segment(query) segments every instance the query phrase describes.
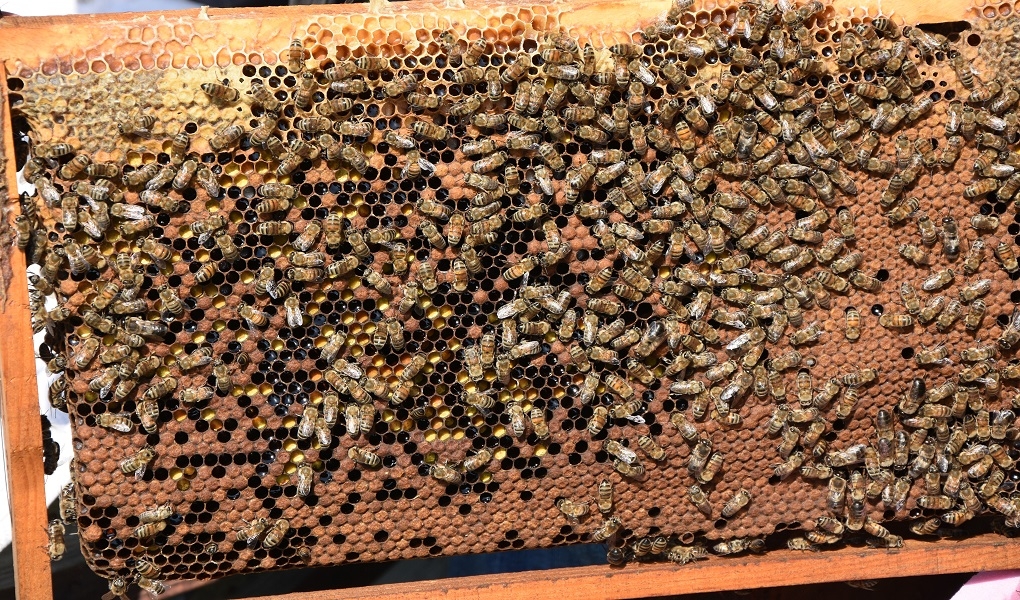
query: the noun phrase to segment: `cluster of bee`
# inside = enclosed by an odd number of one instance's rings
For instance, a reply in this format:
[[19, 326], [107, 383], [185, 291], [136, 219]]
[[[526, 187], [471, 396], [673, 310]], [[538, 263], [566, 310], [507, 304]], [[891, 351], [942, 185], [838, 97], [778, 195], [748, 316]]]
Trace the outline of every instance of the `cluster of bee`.
[[73, 525], [76, 521], [77, 508], [76, 503], [76, 497], [73, 483], [68, 483], [62, 488], [58, 498], [58, 517], [50, 522], [47, 528], [48, 538], [47, 551], [52, 562], [62, 560], [66, 551], [65, 535], [67, 525]]
[[[545, 102], [541, 125], [556, 138], [573, 114], [586, 110], [573, 133], [597, 147], [615, 137], [629, 139], [633, 151], [593, 149], [586, 163], [569, 168], [535, 147], [548, 170], [565, 171], [564, 197], [571, 204], [592, 181], [604, 190], [606, 202], [579, 203], [574, 209], [617, 263], [591, 275], [585, 307], [569, 308], [560, 290], [522, 286], [519, 299], [497, 312], [503, 331], [525, 333], [539, 317], [538, 336], [554, 331], [584, 379], [575, 395], [582, 404], [595, 403], [588, 433], [597, 437], [613, 418], [641, 423], [645, 402], [631, 384], [649, 387], [663, 375], [671, 378], [670, 395], [689, 400], [693, 420], [712, 418], [727, 429], [743, 425], [739, 408], [750, 394], [779, 403], [767, 425], [768, 435], [781, 437], [773, 481], [795, 477], [828, 481], [830, 511], [806, 536], [789, 539], [789, 547], [804, 550], [842, 542], [844, 530], [867, 533], [871, 545], [897, 548], [903, 540], [870, 517], [867, 502], [879, 499], [893, 512], [904, 508], [914, 479], [949, 477], [952, 495], [931, 491], [916, 506], [948, 511], [910, 526], [916, 534], [934, 534], [942, 523], [956, 526], [979, 513], [985, 501], [1012, 521], [1018, 508], [997, 491], [1013, 461], [1002, 443], [991, 449], [1005, 464], [995, 463], [974, 423], [1000, 423], [999, 438], [1016, 434], [1013, 411], [967, 413], [967, 400], [954, 412], [939, 403], [959, 390], [965, 397], [998, 394], [997, 345], [968, 349], [972, 365], [961, 371], [959, 389], [949, 382], [926, 396], [923, 379], [912, 384], [922, 395], [899, 409], [902, 423], [913, 431], [893, 434], [891, 413], [880, 411], [880, 451], [865, 443], [838, 450], [828, 447], [829, 420], [852, 419], [863, 390], [879, 380], [879, 369], [867, 367], [816, 385], [810, 371], [816, 360], [801, 353], [824, 334], [823, 324], [804, 317], [810, 308], [829, 309], [833, 295], [878, 294], [886, 276], [864, 272], [865, 254], [856, 244], [855, 211], [838, 205], [837, 197], [858, 195], [855, 171], [888, 180], [879, 202], [893, 229], [916, 221], [921, 244], [901, 244], [899, 254], [919, 267], [932, 264], [926, 249], [940, 243], [946, 261], [960, 256], [960, 234], [953, 216], [945, 216], [939, 230], [909, 191], [926, 168], [953, 168], [966, 141], [988, 146], [973, 167], [981, 180], [964, 188], [964, 198], [981, 198], [994, 192], [999, 202], [1011, 202], [1020, 184], [1008, 146], [1020, 138], [1013, 109], [1020, 95], [1004, 82], [981, 82], [944, 38], [915, 28], [903, 30], [884, 17], [843, 32], [836, 65], [879, 70], [875, 80], [846, 87], [834, 80], [820, 103], [805, 80], [837, 73], [810, 50], [810, 35], [803, 25], [823, 8], [815, 2], [801, 7], [742, 6], [727, 36], [709, 24], [705, 40], [676, 39], [676, 22], [669, 18], [644, 32], [649, 44], [661, 40], [694, 63], [713, 51], [741, 68], [723, 72], [715, 82], [691, 82], [673, 63], [646, 64], [642, 46], [617, 45], [610, 49], [616, 70], [588, 72], [588, 82], [627, 91], [613, 107], [591, 105], [558, 75], [564, 63], [584, 73], [586, 56], [571, 39], [552, 38], [541, 54], [548, 79], [538, 89], [563, 87], [565, 96]], [[895, 331], [932, 323], [944, 334], [961, 318], [966, 331], [978, 331], [988, 308], [982, 298], [992, 290], [992, 279], [974, 279], [961, 287], [958, 300], [935, 295], [923, 306], [912, 282], [901, 284], [905, 313], [881, 313], [878, 324]], [[876, 157], [883, 136], [927, 118], [938, 98], [924, 95], [917, 64], [948, 59], [969, 94], [949, 103], [945, 142], [899, 134], [893, 143], [895, 161]], [[674, 412], [671, 421], [689, 445], [690, 502], [709, 519], [715, 512], [702, 486], [711, 485], [726, 461], [685, 412]], [[610, 563], [663, 554], [684, 563], [704, 555], [702, 547], [673, 546], [668, 538], [644, 538], [609, 551]], [[660, 100], [655, 121], [644, 128], [624, 121], [645, 111], [644, 86], [661, 82], [693, 89], [693, 98]], [[647, 469], [625, 440], [608, 439], [603, 447], [624, 479], [644, 479]], [[631, 327], [621, 315], [656, 292], [666, 316]], [[982, 464], [966, 476], [984, 491], [980, 501], [951, 466], [966, 441]], [[759, 223], [759, 211], [785, 206], [798, 213], [786, 232]], [[712, 547], [717, 554], [765, 550], [764, 539], [735, 539]], [[933, 294], [955, 282], [953, 268], [934, 271], [916, 287]], [[995, 245], [995, 257], [1009, 276], [1018, 272], [1012, 242], [1006, 238]], [[723, 520], [749, 505], [752, 494], [741, 487], [720, 508]], [[636, 444], [655, 465], [668, 455], [650, 435], [637, 435]], [[852, 306], [846, 310], [845, 338], [854, 343], [862, 336], [861, 313]], [[985, 242], [978, 238], [963, 261], [966, 275], [975, 275], [981, 264]], [[983, 212], [970, 218], [970, 226], [981, 235], [998, 229], [999, 218]], [[557, 505], [572, 522], [587, 514], [587, 503], [563, 499]], [[941, 347], [917, 353], [918, 365], [944, 364], [949, 350]], [[506, 279], [520, 277], [545, 261], [526, 257], [503, 273]], [[1015, 314], [998, 341], [1006, 351], [1017, 343], [1020, 325]], [[608, 519], [590, 535], [598, 542], [621, 525]], [[787, 405], [786, 373], [793, 374], [797, 407]], [[763, 359], [764, 350], [785, 340], [792, 349]], [[543, 105], [516, 101], [512, 109], [525, 116]], [[930, 432], [940, 444], [938, 458], [923, 444]], [[740, 41], [762, 46], [760, 55], [743, 50]], [[648, 165], [649, 140], [658, 160]], [[664, 260], [678, 265], [670, 271], [658, 268]], [[763, 262], [782, 272], [754, 269]], [[603, 389], [609, 393], [608, 406], [600, 404]], [[533, 314], [513, 321], [530, 307]]]
[[[1020, 274], [1012, 244], [974, 241], [964, 254], [958, 223], [946, 215], [938, 226], [911, 191], [925, 170], [952, 169], [969, 143], [981, 149], [965, 198], [1011, 201], [1020, 188], [1016, 89], [1009, 82], [983, 81], [944, 37], [879, 18], [844, 31], [831, 58], [813, 48], [825, 7], [819, 2], [744, 3], [729, 21], [691, 28], [680, 21], [693, 0], [676, 0], [664, 18], [644, 31], [644, 41], [595, 49], [561, 33], [546, 35], [536, 47], [496, 63], [485, 38], [466, 42], [445, 31], [435, 40], [450, 72], [445, 96], [427, 88], [420, 73], [392, 74], [397, 62], [373, 55], [315, 66], [299, 39], [284, 54], [290, 91], [254, 78], [243, 92], [226, 80], [201, 85], [207, 100], [226, 106], [249, 102], [253, 126], [225, 125], [197, 144], [185, 129], [169, 139], [166, 159], [135, 166], [97, 162], [65, 142], [36, 148], [23, 173], [36, 190], [16, 220], [19, 245], [39, 267], [30, 296], [34, 328], [71, 342], [49, 362], [52, 372], [88, 375], [87, 392], [71, 393], [68, 376], [54, 379], [49, 400], [58, 409], [93, 404], [89, 423], [117, 434], [157, 434], [166, 406], [211, 406], [249, 379], [247, 353], [226, 364], [209, 342], [164, 359], [155, 349], [185, 314], [191, 290], [169, 284], [175, 265], [185, 261], [198, 286], [226, 271], [250, 271], [252, 298], [231, 307], [256, 338], [310, 323], [300, 292], [359, 286], [389, 301], [370, 338], [376, 350], [401, 355], [402, 370], [387, 380], [369, 375], [342, 329], [317, 344], [328, 391], [297, 414], [292, 436], [328, 448], [342, 423], [350, 468], [381, 469], [387, 452], [366, 444], [383, 408], [405, 407], [415, 420], [430, 416], [421, 388], [432, 363], [425, 352], [407, 352], [407, 325], [441, 297], [438, 290], [474, 291], [512, 227], [530, 226], [537, 242], [500, 263], [500, 284], [512, 290], [476, 339], [462, 340], [459, 402], [473, 414], [498, 415], [516, 443], [540, 444], [566, 436], [557, 407], [521, 401], [507, 392], [523, 368], [555, 351], [576, 383], [565, 391], [590, 417], [579, 435], [600, 441], [619, 483], [641, 482], [676, 452], [687, 459], [689, 502], [707, 518], [733, 519], [753, 509], [753, 492], [741, 487], [712, 503], [729, 463], [714, 434], [744, 427], [749, 406], [768, 401], [776, 406], [760, 437], [779, 440], [775, 483], [797, 476], [825, 482], [830, 512], [789, 547], [811, 550], [843, 541], [844, 531], [864, 532], [874, 546], [898, 547], [903, 540], [870, 516], [869, 502], [902, 510], [917, 478], [927, 486], [916, 506], [941, 513], [910, 526], [920, 536], [963, 523], [989, 507], [1015, 522], [1020, 504], [998, 491], [1014, 465], [1015, 413], [989, 409], [1004, 380], [1020, 378], [1020, 369], [995, 362], [1020, 342], [1020, 310], [994, 342], [962, 350], [958, 377], [931, 389], [916, 379], [895, 411], [879, 411], [875, 438], [839, 450], [828, 445], [833, 422], [853, 419], [863, 393], [881, 379], [880, 370], [866, 365], [816, 385], [810, 347], [832, 333], [811, 311], [827, 312], [838, 297], [879, 294], [888, 275], [866, 269], [866, 246], [857, 240], [858, 188], [863, 179], [884, 181], [879, 203], [894, 233], [917, 227], [918, 242], [900, 245], [902, 258], [933, 273], [922, 281], [900, 284], [904, 310], [880, 314], [879, 325], [899, 332], [934, 323], [938, 332], [981, 329], [992, 278], [972, 278], [955, 297], [936, 295], [957, 281], [951, 263], [962, 256], [965, 277], [978, 275], [988, 245], [1006, 274]], [[383, 155], [396, 159], [398, 176], [420, 191], [407, 227], [362, 228], [329, 206], [325, 217], [295, 222], [294, 211], [304, 203], [298, 175], [319, 165], [373, 182]], [[281, 257], [250, 267], [250, 240], [222, 210], [197, 219], [189, 215], [189, 199], [223, 199], [219, 167], [198, 152], [204, 145], [221, 154], [252, 148], [273, 165], [251, 200], [250, 232], [286, 247]], [[586, 539], [610, 544], [610, 563], [662, 558], [685, 564], [707, 556], [710, 549], [660, 535], [625, 541], [622, 518], [613, 515], [613, 482], [607, 478], [595, 490], [600, 522], [591, 526]], [[963, 87], [948, 105], [945, 140], [912, 139], [900, 130], [927, 120], [942, 97], [930, 94], [918, 69], [947, 61]], [[484, 447], [457, 461], [434, 461], [427, 472], [441, 484], [458, 485], [493, 464], [494, 452]], [[237, 542], [266, 549], [288, 544], [291, 518], [258, 517], [235, 532]], [[384, 132], [355, 109], [365, 95], [406, 105], [410, 121]], [[448, 167], [429, 157], [445, 147], [464, 159], [457, 196], [423, 183]], [[151, 591], [161, 589], [159, 567], [142, 558], [110, 585], [116, 597], [130, 580]], [[186, 260], [160, 234], [173, 221], [188, 229], [211, 258]], [[119, 458], [121, 475], [142, 479], [159, 459], [158, 448], [144, 444]], [[673, 446], [646, 426], [666, 394], [675, 408], [667, 417], [684, 442]], [[165, 530], [172, 504], [148, 511], [128, 537], [147, 540]], [[293, 470], [298, 496], [311, 496], [323, 463], [308, 461]], [[577, 267], [597, 252], [607, 266], [580, 273], [574, 286], [554, 284], [549, 274]], [[589, 501], [559, 497], [555, 505], [573, 526], [590, 519]], [[722, 555], [764, 551], [764, 538], [719, 541], [710, 551]], [[868, 336], [860, 310], [849, 307], [842, 330], [849, 344]], [[938, 368], [951, 362], [950, 350], [941, 346], [916, 353], [918, 366]], [[87, 303], [69, 304], [62, 280], [92, 284]], [[123, 136], [147, 136], [156, 122], [148, 116], [122, 122]], [[564, 220], [598, 243], [585, 257], [564, 230]], [[981, 235], [996, 232], [1000, 219], [981, 211], [968, 222]], [[104, 255], [100, 244], [114, 230], [129, 250]], [[872, 73], [852, 84], [840, 72]]]
[[46, 415], [41, 415], [41, 421], [43, 444], [43, 450], [44, 472], [47, 475], [51, 475], [57, 470], [60, 454], [60, 445], [52, 438], [51, 423], [49, 419]]

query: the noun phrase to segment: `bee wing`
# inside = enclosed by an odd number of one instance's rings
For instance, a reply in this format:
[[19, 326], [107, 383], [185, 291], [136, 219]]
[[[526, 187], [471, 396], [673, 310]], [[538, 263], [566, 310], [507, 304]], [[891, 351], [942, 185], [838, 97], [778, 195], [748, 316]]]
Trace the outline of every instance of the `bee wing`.
[[747, 343], [750, 339], [750, 332], [739, 335], [730, 342], [730, 343], [726, 345], [725, 349], [729, 351], [733, 351], [739, 349], [743, 344]]
[[1009, 324], [1009, 328], [1016, 329], [1020, 329], [1020, 308], [1015, 308], [1012, 314], [1011, 320]]
[[[508, 319], [513, 317], [521, 311], [517, 305], [513, 302], [502, 306], [497, 311], [497, 317], [502, 320]], [[524, 277], [528, 277], [526, 273]], [[526, 281], [524, 283], [526, 286]]]
[[113, 378], [110, 383], [102, 388], [99, 393], [99, 397], [107, 397], [114, 387], [117, 382], [118, 382], [119, 378]]
[[706, 95], [699, 98], [700, 108], [702, 112], [706, 115], [710, 115], [714, 113], [716, 108], [714, 103], [710, 97]]
[[418, 161], [419, 166], [423, 171], [434, 172], [436, 168], [434, 164], [427, 160], [423, 158], [419, 158]]

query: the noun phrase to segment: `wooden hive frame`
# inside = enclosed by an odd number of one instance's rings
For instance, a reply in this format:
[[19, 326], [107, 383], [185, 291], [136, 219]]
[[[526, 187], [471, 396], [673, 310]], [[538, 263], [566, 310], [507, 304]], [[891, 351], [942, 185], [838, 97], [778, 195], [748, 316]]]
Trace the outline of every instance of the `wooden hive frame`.
[[[544, 598], [649, 597], [689, 593], [850, 580], [1020, 568], [1020, 544], [996, 535], [983, 535], [964, 540], [907, 541], [901, 550], [880, 551], [851, 548], [806, 554], [783, 550], [757, 557], [708, 561], [680, 569], [671, 564], [635, 564], [619, 570], [604, 565], [318, 592], [320, 599], [359, 598], [465, 597]], [[46, 548], [46, 511], [42, 467], [42, 441], [37, 413], [36, 360], [32, 337], [24, 254], [10, 245], [10, 223], [19, 210], [6, 70], [9, 60], [29, 56], [44, 57], [103, 37], [105, 28], [147, 18], [143, 15], [77, 16], [32, 19], [6, 18], [0, 21], [0, 96], [3, 100], [0, 145], [4, 169], [0, 192], [5, 195], [0, 240], [6, 240], [0, 261], [0, 329], [8, 340], [26, 340], [22, 343], [0, 343], [0, 412], [2, 416], [14, 543], [16, 595], [27, 600], [47, 600], [54, 597]], [[611, 22], [621, 29], [649, 21], [664, 11], [669, 2], [574, 0], [563, 18], [571, 24], [590, 25]], [[967, 20], [975, 8], [965, 0], [937, 4], [901, 0], [876, 3], [877, 7], [909, 23]], [[246, 27], [254, 21], [285, 22], [288, 18], [321, 12], [321, 6], [271, 9], [186, 11], [183, 17], [219, 21], [223, 28]], [[462, 4], [418, 0], [391, 6], [383, 0], [368, 7], [375, 13], [464, 9]], [[352, 13], [365, 11], [365, 5], [341, 5], [329, 10]], [[836, 10], [853, 10], [857, 3], [836, 1]], [[303, 597], [295, 594], [273, 597], [279, 600]]]

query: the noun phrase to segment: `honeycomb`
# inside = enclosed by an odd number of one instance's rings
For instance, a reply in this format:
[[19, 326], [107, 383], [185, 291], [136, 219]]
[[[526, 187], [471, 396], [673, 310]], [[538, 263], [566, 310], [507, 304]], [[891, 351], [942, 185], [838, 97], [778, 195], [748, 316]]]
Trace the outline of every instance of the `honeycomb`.
[[1016, 72], [1017, 23], [1010, 4], [975, 6], [972, 25], [915, 28], [885, 16], [845, 17], [820, 2], [699, 6], [681, 1], [641, 30], [620, 33], [570, 24], [555, 5], [507, 6], [476, 12], [315, 15], [296, 23], [293, 34], [229, 35], [212, 19], [165, 16], [156, 24], [126, 20], [119, 31], [57, 56], [21, 56], [9, 65], [12, 108], [29, 123], [34, 152], [22, 171], [37, 191], [23, 200], [17, 239], [33, 264], [33, 324], [49, 334], [40, 355], [52, 357], [51, 403], [72, 415], [75, 458], [62, 512], [78, 529], [84, 557], [119, 595], [131, 581], [158, 592], [162, 581], [274, 569], [603, 542], [610, 564], [666, 558], [677, 562], [784, 546], [808, 550], [847, 544], [898, 547], [906, 536], [955, 535], [1017, 526], [1017, 366], [1020, 220], [1012, 201], [1020, 185]]

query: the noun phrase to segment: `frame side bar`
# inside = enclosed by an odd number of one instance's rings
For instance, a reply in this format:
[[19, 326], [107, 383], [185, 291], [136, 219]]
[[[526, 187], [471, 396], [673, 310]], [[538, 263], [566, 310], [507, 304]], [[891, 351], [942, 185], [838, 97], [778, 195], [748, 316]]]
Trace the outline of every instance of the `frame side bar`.
[[[0, 327], [4, 340], [0, 344], [0, 418], [3, 428], [7, 473], [9, 514], [12, 521], [15, 588], [17, 597], [24, 600], [49, 600], [53, 599], [50, 562], [46, 549], [48, 540], [41, 426], [40, 422], [34, 346], [28, 297], [25, 255], [13, 245], [0, 249], [15, 275], [9, 283], [5, 299], [0, 306]], [[19, 212], [13, 139], [5, 67], [0, 62], [0, 102], [3, 118], [0, 128], [3, 134], [4, 160], [4, 174], [8, 187], [8, 197], [2, 198], [4, 210], [0, 214], [0, 229], [12, 227], [12, 219]]]

